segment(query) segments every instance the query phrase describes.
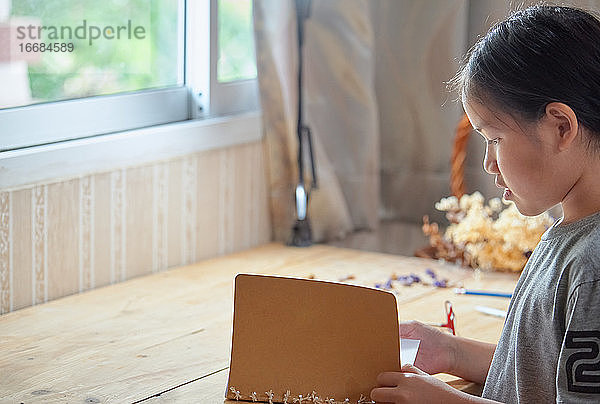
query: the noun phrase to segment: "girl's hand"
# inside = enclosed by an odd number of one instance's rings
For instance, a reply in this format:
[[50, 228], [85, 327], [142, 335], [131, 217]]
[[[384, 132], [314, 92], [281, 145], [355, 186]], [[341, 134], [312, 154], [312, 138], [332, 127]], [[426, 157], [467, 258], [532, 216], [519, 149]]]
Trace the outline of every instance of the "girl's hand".
[[379, 374], [377, 381], [378, 387], [372, 390], [370, 396], [372, 400], [378, 403], [392, 403], [396, 404], [405, 403], [445, 403], [474, 402], [473, 397], [467, 394], [453, 388], [436, 378], [411, 365], [404, 365], [401, 372], [386, 372]]
[[433, 327], [414, 321], [400, 324], [400, 337], [421, 340], [418, 352], [415, 361], [415, 366], [429, 374], [442, 373], [447, 373], [455, 375], [467, 380], [481, 384], [485, 383], [496, 345], [460, 337], [457, 337]]
[[449, 373], [454, 369], [456, 360], [455, 337], [450, 334], [433, 327], [425, 325], [419, 322], [412, 321], [400, 323], [400, 338], [419, 339], [420, 341], [419, 349], [415, 361], [415, 366], [430, 374], [441, 373]]

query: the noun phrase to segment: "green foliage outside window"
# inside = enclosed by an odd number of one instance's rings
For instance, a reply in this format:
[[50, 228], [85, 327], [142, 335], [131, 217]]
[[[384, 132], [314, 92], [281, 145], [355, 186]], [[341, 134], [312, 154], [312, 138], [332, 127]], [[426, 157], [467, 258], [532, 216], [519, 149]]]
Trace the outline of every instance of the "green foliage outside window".
[[255, 56], [254, 39], [252, 19], [252, 0], [219, 0], [218, 7], [218, 32], [219, 44], [218, 49], [219, 53], [217, 69], [217, 80], [220, 82], [255, 78], [257, 75]]
[[[74, 52], [40, 52], [34, 62], [28, 62], [28, 75], [33, 103], [180, 85], [178, 69], [184, 68], [180, 62], [178, 30], [182, 22], [178, 21], [179, 5], [176, 0], [14, 0], [11, 5], [11, 14], [13, 21], [21, 21], [39, 26], [69, 27], [73, 30], [84, 22], [103, 28], [109, 26], [126, 26], [129, 19], [134, 26], [142, 26], [146, 33], [144, 40], [128, 39], [98, 39], [89, 44], [89, 38], [83, 39], [72, 38], [50, 39], [47, 30], [43, 32], [42, 43], [73, 42]], [[256, 78], [256, 69], [252, 23], [252, 0], [218, 0], [218, 22], [219, 54], [217, 75], [219, 82]]]
[[141, 40], [120, 38], [109, 40], [100, 38], [89, 44], [89, 34], [87, 39], [68, 38], [50, 39], [48, 30], [42, 32], [42, 43], [71, 42], [75, 45], [73, 52], [41, 52], [38, 61], [28, 64], [29, 80], [33, 102], [49, 101], [177, 85], [178, 69], [177, 57], [178, 53], [178, 1], [152, 0], [86, 0], [12, 0], [11, 16], [34, 22], [34, 26], [68, 27], [73, 30], [83, 24], [107, 27], [126, 26], [129, 19], [134, 26], [143, 26], [146, 36]]

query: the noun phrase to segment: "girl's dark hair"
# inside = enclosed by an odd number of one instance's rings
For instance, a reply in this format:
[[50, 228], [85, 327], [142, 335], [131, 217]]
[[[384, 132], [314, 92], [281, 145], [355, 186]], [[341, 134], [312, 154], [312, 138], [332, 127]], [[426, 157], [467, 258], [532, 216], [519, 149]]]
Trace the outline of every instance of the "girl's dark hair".
[[594, 139], [600, 141], [600, 21], [588, 12], [570, 7], [538, 5], [519, 11], [491, 29], [487, 35], [479, 40], [469, 53], [468, 60], [453, 81], [463, 97], [486, 103], [530, 122], [538, 120], [543, 116], [547, 104], [551, 102], [562, 102], [573, 109], [581, 125], [591, 132]]

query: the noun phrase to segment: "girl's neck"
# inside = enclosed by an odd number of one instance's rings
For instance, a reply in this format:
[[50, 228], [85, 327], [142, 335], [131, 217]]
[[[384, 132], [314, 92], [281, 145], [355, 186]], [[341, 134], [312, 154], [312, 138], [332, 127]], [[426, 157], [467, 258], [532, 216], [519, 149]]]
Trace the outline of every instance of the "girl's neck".
[[563, 220], [561, 224], [566, 224], [571, 223], [600, 211], [600, 177], [596, 174], [600, 172], [600, 157], [589, 158], [589, 162], [579, 178], [565, 196], [561, 202], [563, 210]]

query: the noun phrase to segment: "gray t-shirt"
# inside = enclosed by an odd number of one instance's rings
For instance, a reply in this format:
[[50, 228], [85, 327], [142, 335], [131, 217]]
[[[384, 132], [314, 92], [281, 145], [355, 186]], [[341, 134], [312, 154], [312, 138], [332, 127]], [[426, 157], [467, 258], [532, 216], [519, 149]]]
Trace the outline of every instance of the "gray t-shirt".
[[514, 291], [503, 330], [493, 358], [483, 391], [483, 397], [509, 403], [576, 402], [600, 402], [600, 211], [576, 222], [564, 225], [555, 224], [545, 232], [526, 265]]

